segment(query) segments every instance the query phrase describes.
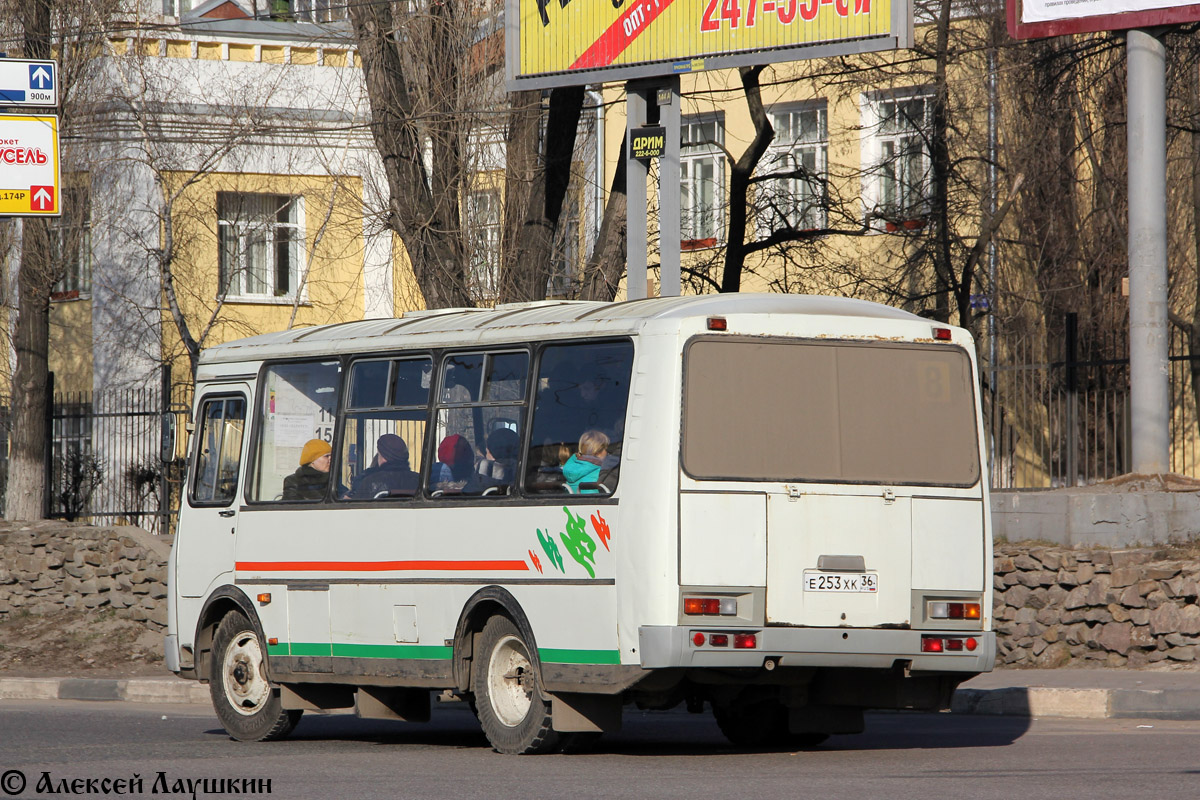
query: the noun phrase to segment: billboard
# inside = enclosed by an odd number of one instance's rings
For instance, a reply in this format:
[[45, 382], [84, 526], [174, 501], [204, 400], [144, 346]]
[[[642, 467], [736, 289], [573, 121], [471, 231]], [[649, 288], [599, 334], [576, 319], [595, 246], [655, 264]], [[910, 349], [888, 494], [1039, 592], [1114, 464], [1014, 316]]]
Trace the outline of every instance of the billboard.
[[58, 118], [54, 116], [32, 116], [0, 115], [0, 216], [60, 216]]
[[1092, 32], [1164, 26], [1200, 20], [1200, 4], [1172, 3], [1168, 0], [1008, 0], [1007, 11], [1009, 33], [1015, 40]]
[[530, 89], [658, 76], [702, 70], [899, 48], [911, 45], [911, 0], [506, 0], [506, 69], [510, 89]]

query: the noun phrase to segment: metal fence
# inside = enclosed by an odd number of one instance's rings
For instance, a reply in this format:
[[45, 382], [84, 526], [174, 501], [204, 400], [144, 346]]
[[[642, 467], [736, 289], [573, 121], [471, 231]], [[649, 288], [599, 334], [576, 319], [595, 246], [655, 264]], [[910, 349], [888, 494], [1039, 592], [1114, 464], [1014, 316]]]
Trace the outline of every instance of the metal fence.
[[[1097, 351], [1122, 357], [1079, 359], [1073, 318], [1068, 315], [1064, 336], [1054, 360], [1045, 359], [1045, 346], [1007, 346], [1005, 362], [981, 369], [992, 488], [1008, 489], [1047, 488], [1087, 485], [1129, 473], [1131, 432], [1128, 345], [1124, 332], [1115, 332]], [[1188, 338], [1183, 331], [1173, 328], [1170, 337], [1171, 471], [1200, 478], [1200, 435], [1192, 386]]]
[[[163, 464], [160, 454], [162, 414], [189, 408], [190, 386], [172, 386], [168, 372], [164, 372], [162, 386], [97, 392], [57, 393], [47, 415], [46, 512], [47, 517], [87, 521], [98, 525], [132, 524], [160, 534], [172, 531], [178, 511], [179, 464]], [[1, 397], [0, 404], [0, 505], [2, 511], [7, 480], [10, 397]]]

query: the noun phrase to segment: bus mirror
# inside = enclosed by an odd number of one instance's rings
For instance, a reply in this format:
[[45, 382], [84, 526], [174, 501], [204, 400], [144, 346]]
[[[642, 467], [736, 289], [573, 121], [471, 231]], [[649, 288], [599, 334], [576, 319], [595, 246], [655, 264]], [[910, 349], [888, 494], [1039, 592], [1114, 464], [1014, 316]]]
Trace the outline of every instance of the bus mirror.
[[165, 463], [170, 463], [176, 461], [177, 421], [176, 414], [172, 412], [165, 412], [161, 418], [160, 460]]

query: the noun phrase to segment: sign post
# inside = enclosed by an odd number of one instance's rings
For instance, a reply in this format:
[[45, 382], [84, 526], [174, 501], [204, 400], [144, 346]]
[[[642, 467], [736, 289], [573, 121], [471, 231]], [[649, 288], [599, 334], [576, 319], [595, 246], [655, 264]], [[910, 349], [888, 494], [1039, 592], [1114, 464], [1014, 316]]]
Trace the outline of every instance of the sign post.
[[0, 216], [61, 216], [58, 123], [58, 116], [30, 116], [0, 115]]

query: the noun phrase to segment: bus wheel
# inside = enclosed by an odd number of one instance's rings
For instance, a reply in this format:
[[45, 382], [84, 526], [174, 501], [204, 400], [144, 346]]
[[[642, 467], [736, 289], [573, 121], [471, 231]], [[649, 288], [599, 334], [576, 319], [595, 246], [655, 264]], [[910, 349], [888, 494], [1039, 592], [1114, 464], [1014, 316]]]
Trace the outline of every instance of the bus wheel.
[[235, 739], [242, 741], [264, 741], [284, 738], [292, 730], [302, 715], [302, 711], [287, 711], [282, 708], [278, 690], [271, 686], [266, 677], [264, 649], [254, 627], [243, 613], [235, 611], [228, 614], [221, 621], [214, 636], [210, 688], [210, 692], [215, 711], [225, 730]]
[[743, 705], [735, 703], [730, 704], [714, 705], [714, 716], [721, 731], [731, 743], [738, 747], [753, 748], [777, 746], [802, 747], [813, 747], [828, 739], [828, 734], [815, 732], [801, 733], [790, 733], [788, 726], [788, 708], [781, 703], [771, 699]]
[[487, 738], [497, 752], [518, 755], [550, 752], [558, 746], [560, 737], [551, 727], [551, 703], [543, 694], [529, 648], [514, 623], [506, 617], [492, 616], [482, 630], [475, 679], [475, 693], [478, 719]]

